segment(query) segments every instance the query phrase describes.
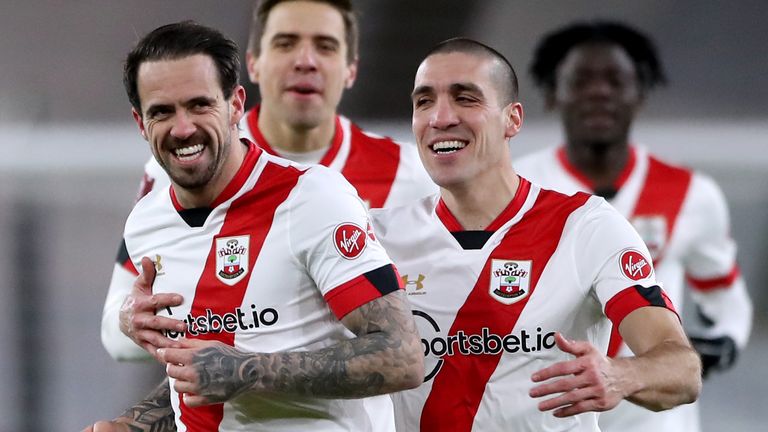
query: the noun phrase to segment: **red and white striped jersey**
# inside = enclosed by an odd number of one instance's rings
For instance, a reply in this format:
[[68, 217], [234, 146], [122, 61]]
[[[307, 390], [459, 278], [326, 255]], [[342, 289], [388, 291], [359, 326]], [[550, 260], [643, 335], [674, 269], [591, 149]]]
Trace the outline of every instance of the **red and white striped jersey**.
[[410, 206], [370, 211], [377, 236], [395, 262], [403, 278], [421, 336], [426, 359], [426, 380], [419, 388], [393, 394], [397, 430], [454, 431], [541, 431], [545, 430], [598, 431], [596, 412], [560, 419], [537, 409], [538, 400], [528, 396], [534, 384], [530, 377], [536, 371], [569, 357], [555, 346], [554, 333], [560, 331], [569, 339], [586, 340], [607, 350], [611, 321], [618, 324], [627, 314], [640, 307], [652, 305], [673, 308], [656, 281], [647, 249], [629, 223], [602, 199], [581, 193], [571, 196], [543, 189], [523, 179], [509, 207], [483, 232], [487, 240], [468, 249], [466, 240], [478, 231], [464, 231], [438, 196], [428, 197]]
[[[730, 235], [728, 209], [722, 193], [713, 180], [699, 173], [665, 163], [651, 155], [642, 147], [631, 147], [630, 160], [614, 186], [617, 193], [609, 202], [630, 221], [646, 243], [653, 259], [657, 277], [679, 311], [683, 305], [685, 281], [692, 288], [691, 297], [706, 315], [714, 321], [714, 325], [705, 331], [712, 336], [730, 335], [741, 349], [746, 345], [751, 325], [752, 307], [736, 261], [736, 245]], [[697, 404], [684, 405], [668, 411], [655, 413], [625, 401], [615, 409], [600, 416], [600, 426], [605, 431], [700, 431]], [[592, 183], [568, 162], [563, 146], [544, 150], [518, 159], [514, 164], [518, 173], [545, 187], [567, 193], [594, 192]], [[609, 351], [610, 355], [628, 356], [633, 354], [614, 332]]]
[[[416, 147], [411, 144], [404, 144], [364, 131], [345, 117], [337, 115], [335, 133], [332, 144], [326, 152], [311, 162], [326, 166], [341, 173], [356, 189], [359, 195], [370, 208], [392, 207], [408, 203], [437, 192], [438, 188], [431, 180], [421, 164]], [[120, 360], [147, 359], [148, 354], [119, 331], [118, 315], [120, 307], [138, 273], [126, 255], [121, 252], [117, 258], [102, 316], [102, 343], [112, 356]], [[276, 155], [276, 151], [267, 143], [258, 127], [258, 106], [245, 114], [240, 123], [241, 136], [254, 142], [268, 153]], [[154, 188], [166, 187], [169, 183], [169, 177], [152, 156], [145, 165], [145, 172], [139, 190], [139, 198]]]
[[[184, 209], [177, 203], [172, 187], [156, 188], [138, 202], [127, 220], [124, 239], [132, 262], [138, 267], [143, 255], [154, 259], [157, 272], [153, 286], [153, 293], [179, 293], [186, 299], [182, 305], [157, 313], [187, 321], [186, 337], [220, 341], [247, 352], [303, 351], [321, 349], [355, 336], [338, 321], [349, 312], [372, 300], [399, 289], [400, 281], [388, 256], [368, 228], [368, 212], [352, 187], [337, 173], [320, 166], [305, 167], [268, 154], [251, 143], [245, 160], [235, 177], [209, 208]], [[193, 409], [184, 405], [171, 380], [171, 399], [179, 431], [293, 431], [297, 430], [334, 431], [382, 430], [377, 423], [392, 405], [387, 396], [363, 399], [325, 399], [308, 397], [252, 394], [240, 396], [223, 404]]]

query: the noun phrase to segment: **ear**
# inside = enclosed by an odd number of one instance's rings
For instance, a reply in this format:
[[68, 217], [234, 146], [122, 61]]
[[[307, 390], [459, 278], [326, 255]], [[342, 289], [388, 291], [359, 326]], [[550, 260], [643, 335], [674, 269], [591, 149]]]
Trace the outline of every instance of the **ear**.
[[245, 110], [244, 109], [245, 104], [246, 94], [244, 87], [239, 84], [234, 90], [230, 98], [231, 110], [231, 115], [230, 122], [236, 126], [238, 125], [240, 120], [244, 114]]
[[509, 104], [504, 108], [503, 112], [505, 119], [505, 140], [515, 136], [520, 130], [523, 124], [524, 114], [522, 105], [518, 102], [514, 102]]
[[251, 52], [246, 52], [246, 64], [249, 77], [250, 81], [254, 84], [258, 84], [258, 65], [259, 57], [254, 56]]
[[144, 139], [148, 141], [148, 140], [145, 127], [143, 122], [143, 118], [141, 114], [134, 109], [136, 108], [131, 109], [133, 117], [139, 128], [141, 134]]
[[356, 58], [347, 66], [348, 74], [345, 80], [345, 89], [349, 89], [353, 86], [356, 79], [358, 67], [358, 59]]

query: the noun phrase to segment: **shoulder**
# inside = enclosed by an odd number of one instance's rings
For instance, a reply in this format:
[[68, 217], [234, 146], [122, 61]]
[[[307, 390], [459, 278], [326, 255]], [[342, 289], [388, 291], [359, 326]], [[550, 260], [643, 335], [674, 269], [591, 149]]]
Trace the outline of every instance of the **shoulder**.
[[352, 145], [355, 150], [363, 150], [372, 152], [381, 156], [398, 157], [404, 144], [396, 141], [389, 137], [380, 135], [363, 129], [359, 126], [340, 114], [339, 118], [342, 126], [348, 128]]
[[527, 154], [517, 158], [513, 161], [513, 165], [516, 171], [526, 176], [533, 176], [534, 170], [535, 169], [545, 165], [549, 165], [555, 162], [556, 158], [556, 154], [558, 147], [550, 147]]

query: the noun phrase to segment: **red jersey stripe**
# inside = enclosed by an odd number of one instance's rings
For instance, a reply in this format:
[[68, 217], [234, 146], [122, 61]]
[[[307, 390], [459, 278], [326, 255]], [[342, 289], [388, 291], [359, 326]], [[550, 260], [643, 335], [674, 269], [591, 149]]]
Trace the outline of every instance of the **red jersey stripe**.
[[[520, 181], [519, 185], [512, 199], [505, 209], [499, 215], [499, 216], [486, 227], [484, 231], [489, 231], [493, 232], [499, 229], [509, 220], [517, 214], [522, 207], [529, 194], [531, 184], [526, 178], [518, 177]], [[442, 198], [440, 198], [435, 210], [438, 217], [449, 232], [465, 231], [463, 227], [458, 221], [444, 202]]]
[[708, 291], [716, 289], [729, 288], [736, 280], [740, 275], [740, 268], [735, 264], [731, 271], [727, 275], [720, 277], [704, 279], [698, 279], [688, 276], [686, 278], [691, 287], [698, 291]]
[[[499, 245], [490, 253], [476, 284], [457, 314], [448, 335], [455, 335], [460, 331], [469, 334], [481, 334], [485, 326], [491, 334], [508, 335], [514, 328], [519, 317], [536, 288], [539, 277], [560, 241], [565, 223], [574, 210], [584, 205], [590, 195], [580, 193], [571, 198], [553, 191], [541, 190], [534, 206], [517, 225], [512, 226]], [[444, 357], [442, 368], [436, 376], [430, 393], [425, 403], [421, 417], [421, 429], [427, 431], [470, 431], [487, 383], [498, 365], [502, 354], [467, 355], [457, 354]], [[526, 298], [511, 305], [505, 305], [491, 298], [489, 292], [491, 259], [518, 260], [532, 260], [529, 292]], [[457, 383], [466, 383], [462, 389], [456, 389]]]
[[[211, 246], [201, 278], [197, 285], [190, 313], [193, 316], [203, 316], [209, 310], [214, 314], [222, 316], [241, 306], [250, 278], [250, 274], [231, 287], [220, 282], [216, 276], [216, 238], [246, 235], [250, 235], [250, 249], [248, 253], [249, 269], [253, 269], [264, 242], [273, 222], [275, 212], [279, 205], [284, 202], [304, 171], [291, 167], [284, 167], [268, 162], [253, 189], [237, 199], [231, 204], [220, 231], [211, 241]], [[223, 404], [217, 404], [196, 408], [187, 407], [180, 398], [181, 421], [186, 425], [189, 432], [200, 432], [217, 430], [223, 416]], [[234, 334], [225, 331], [204, 333], [197, 335], [187, 334], [187, 337], [218, 341], [234, 346]]]
[[[351, 140], [350, 152], [341, 173], [355, 188], [362, 199], [368, 202], [370, 208], [380, 208], [384, 206], [395, 180], [400, 162], [400, 146], [390, 140], [373, 137], [365, 134], [355, 124], [350, 124]], [[354, 143], [364, 143], [365, 148], [361, 145], [354, 145]], [[337, 118], [337, 130], [340, 129]]]

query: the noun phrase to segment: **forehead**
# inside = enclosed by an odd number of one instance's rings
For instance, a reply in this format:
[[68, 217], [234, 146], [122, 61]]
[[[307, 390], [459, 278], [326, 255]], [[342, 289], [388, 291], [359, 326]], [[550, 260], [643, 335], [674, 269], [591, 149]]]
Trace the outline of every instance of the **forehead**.
[[303, 34], [333, 36], [344, 43], [345, 27], [342, 15], [337, 9], [328, 4], [320, 2], [298, 0], [279, 3], [270, 10], [265, 24], [263, 40], [268, 39], [279, 33]]
[[460, 52], [452, 52], [450, 53], [440, 53], [429, 56], [422, 62], [417, 71], [415, 81], [415, 88], [426, 86], [438, 90], [445, 90], [458, 83], [471, 83], [481, 88], [491, 87], [491, 74], [493, 63], [493, 59], [482, 56]]
[[577, 73], [602, 72], [610, 72], [634, 74], [636, 72], [634, 62], [628, 54], [621, 46], [608, 42], [597, 42], [579, 45], [571, 49], [559, 65], [557, 71], [559, 76]]
[[212, 59], [208, 55], [196, 54], [196, 55], [184, 57], [177, 59], [149, 61], [140, 65], [137, 76], [137, 85], [142, 105], [148, 106], [154, 103], [166, 103], [175, 100], [180, 100], [207, 95], [210, 96], [222, 91], [218, 79], [218, 72]]

